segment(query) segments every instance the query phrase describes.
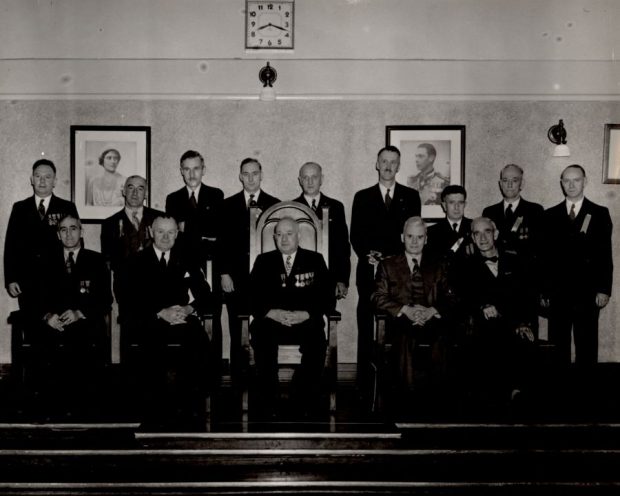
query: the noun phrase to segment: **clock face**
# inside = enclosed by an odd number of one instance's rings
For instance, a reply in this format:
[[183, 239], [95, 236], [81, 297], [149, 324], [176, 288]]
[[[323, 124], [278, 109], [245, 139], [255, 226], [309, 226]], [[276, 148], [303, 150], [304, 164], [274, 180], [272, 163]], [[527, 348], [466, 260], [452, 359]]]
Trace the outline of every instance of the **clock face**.
[[290, 49], [294, 49], [294, 1], [246, 0], [246, 49]]

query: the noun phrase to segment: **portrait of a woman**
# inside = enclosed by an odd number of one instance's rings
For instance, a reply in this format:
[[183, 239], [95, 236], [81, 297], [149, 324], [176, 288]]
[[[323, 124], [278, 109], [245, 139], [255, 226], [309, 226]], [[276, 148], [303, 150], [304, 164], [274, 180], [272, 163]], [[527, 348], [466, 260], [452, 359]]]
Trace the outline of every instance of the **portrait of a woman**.
[[102, 174], [93, 178], [88, 185], [86, 192], [86, 204], [96, 206], [124, 206], [124, 200], [122, 193], [123, 188], [126, 178], [116, 170], [121, 159], [121, 155], [118, 150], [111, 148], [103, 151], [98, 160], [99, 165], [103, 168]]

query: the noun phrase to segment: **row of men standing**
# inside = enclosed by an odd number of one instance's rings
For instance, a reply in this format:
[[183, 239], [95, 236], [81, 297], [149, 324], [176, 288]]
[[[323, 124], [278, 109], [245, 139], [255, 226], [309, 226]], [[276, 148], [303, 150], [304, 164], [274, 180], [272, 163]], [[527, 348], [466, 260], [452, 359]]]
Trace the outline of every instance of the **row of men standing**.
[[[570, 165], [562, 174], [561, 183], [566, 200], [545, 212], [541, 206], [520, 198], [524, 172], [515, 164], [501, 170], [499, 185], [503, 200], [482, 213], [494, 221], [499, 231], [501, 249], [514, 252], [544, 271], [545, 277], [536, 278], [537, 270], [530, 272], [539, 286], [543, 306], [549, 306], [551, 339], [561, 348], [563, 357], [570, 356], [570, 337], [573, 324], [578, 361], [593, 363], [597, 358], [598, 310], [606, 305], [611, 293], [611, 222], [607, 208], [596, 205], [583, 196], [587, 181], [583, 167]], [[231, 367], [234, 375], [240, 368], [240, 329], [236, 316], [245, 311], [249, 297], [249, 233], [248, 208], [255, 205], [263, 211], [280, 200], [261, 190], [262, 166], [256, 159], [245, 159], [240, 165], [239, 177], [243, 190], [225, 200], [221, 190], [202, 183], [205, 172], [204, 158], [197, 152], [189, 150], [180, 159], [180, 170], [185, 186], [167, 196], [165, 211], [176, 219], [182, 232], [183, 245], [201, 261], [214, 259], [213, 295], [222, 294], [228, 308], [231, 339]], [[378, 173], [378, 183], [355, 194], [352, 209], [350, 240], [358, 258], [356, 281], [359, 297], [357, 314], [358, 326], [358, 374], [363, 381], [369, 369], [373, 331], [372, 307], [368, 303], [375, 287], [374, 272], [379, 260], [402, 251], [401, 232], [406, 219], [420, 215], [420, 199], [416, 190], [398, 184], [395, 179], [400, 165], [400, 152], [393, 146], [379, 150], [375, 166]], [[52, 194], [56, 181], [55, 167], [50, 161], [42, 160], [34, 164], [31, 179], [35, 196], [14, 204], [7, 230], [4, 259], [6, 288], [11, 296], [20, 298], [20, 306], [28, 307], [27, 296], [50, 247], [56, 242], [56, 224], [65, 214], [78, 215], [74, 205]], [[123, 280], [129, 253], [141, 250], [152, 242], [147, 228], [159, 212], [144, 206], [146, 180], [136, 176], [128, 179], [124, 188], [125, 208], [104, 222], [102, 229], [102, 250], [115, 272], [114, 293], [121, 304], [129, 286]], [[342, 203], [328, 197], [320, 191], [323, 177], [319, 164], [307, 163], [300, 169], [299, 180], [304, 194], [295, 199], [313, 208], [320, 217], [323, 205], [329, 207], [330, 251], [330, 268], [336, 284], [335, 298], [346, 297], [349, 283], [350, 261], [349, 237]], [[441, 200], [447, 217], [429, 229], [428, 241], [431, 251], [458, 251], [468, 245], [470, 220], [464, 217], [465, 190], [445, 195]], [[221, 353], [221, 331], [218, 327], [221, 301], [217, 302], [213, 345]]]

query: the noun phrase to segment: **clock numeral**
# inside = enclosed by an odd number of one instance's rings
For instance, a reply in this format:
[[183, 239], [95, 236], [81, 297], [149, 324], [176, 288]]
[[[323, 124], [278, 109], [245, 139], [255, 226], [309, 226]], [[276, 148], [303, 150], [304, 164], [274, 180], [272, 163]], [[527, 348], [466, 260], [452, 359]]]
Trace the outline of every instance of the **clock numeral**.
[[251, 24], [252, 27], [255, 27], [256, 23], [255, 21], [252, 21]]
[[263, 10], [264, 6], [263, 5], [259, 5], [257, 6], [258, 10]]
[[268, 10], [273, 10], [273, 6], [274, 8], [273, 4], [268, 4], [267, 6]]
[[282, 43], [282, 39], [278, 39], [277, 42], [278, 45], [281, 45]]
[[251, 33], [251, 37], [255, 37], [256, 35], [255, 31], [252, 31]]
[[256, 11], [252, 11], [248, 14], [252, 17], [256, 17], [257, 14]]
[[270, 39], [268, 42], [268, 46], [272, 46], [272, 43]]
[[287, 33], [286, 32], [285, 37], [289, 38], [287, 37], [290, 37], [290, 35], [291, 34]]
[[289, 26], [289, 22], [287, 22], [289, 21], [285, 22], [285, 26], [284, 27], [288, 28]]
[[285, 17], [288, 17], [286, 18], [290, 17], [290, 12], [285, 12]]
[[259, 39], [259, 43], [262, 44], [263, 43], [263, 39], [261, 39], [263, 38]]

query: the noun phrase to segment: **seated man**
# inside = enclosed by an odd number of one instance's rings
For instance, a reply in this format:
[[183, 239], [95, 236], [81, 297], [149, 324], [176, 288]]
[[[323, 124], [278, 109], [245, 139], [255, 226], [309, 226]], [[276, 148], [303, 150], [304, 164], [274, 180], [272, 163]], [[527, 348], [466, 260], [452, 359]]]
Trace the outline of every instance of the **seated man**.
[[387, 313], [389, 317], [387, 324], [388, 341], [393, 345], [394, 387], [399, 402], [404, 406], [410, 399], [415, 385], [414, 374], [417, 365], [414, 361], [414, 349], [419, 342], [426, 342], [432, 346], [432, 362], [431, 379], [442, 380], [445, 369], [445, 340], [449, 331], [453, 328], [451, 324], [456, 305], [453, 291], [449, 285], [445, 259], [433, 256], [425, 247], [427, 239], [427, 230], [424, 221], [419, 217], [410, 217], [404, 224], [402, 238], [405, 248], [404, 252], [384, 259], [379, 263], [375, 281], [375, 289], [371, 298], [376, 311]]
[[496, 246], [498, 232], [492, 220], [481, 216], [472, 221], [472, 238], [479, 252], [465, 260], [460, 284], [465, 309], [471, 325], [466, 343], [465, 361], [463, 369], [473, 393], [489, 399], [502, 401], [508, 399], [511, 391], [513, 397], [526, 383], [534, 336], [532, 323], [536, 317], [537, 300], [533, 290], [527, 282], [520, 258], [514, 253], [499, 251]]
[[250, 277], [251, 310], [254, 319], [250, 328], [263, 404], [268, 408], [273, 406], [278, 398], [278, 344], [299, 344], [302, 355], [302, 361], [293, 378], [293, 390], [303, 401], [300, 407], [306, 410], [316, 406], [320, 393], [320, 383], [325, 359], [326, 343], [324, 331], [324, 315], [330, 310], [334, 289], [322, 255], [299, 247], [299, 226], [293, 218], [282, 218], [275, 227], [274, 236], [277, 249], [257, 256]]
[[[140, 365], [150, 414], [157, 416], [162, 415], [166, 421], [170, 408], [174, 407], [183, 413], [188, 413], [189, 402], [203, 399], [207, 384], [209, 339], [198, 316], [205, 311], [210, 298], [210, 290], [198, 261], [193, 261], [174, 246], [179, 232], [175, 219], [162, 214], [155, 218], [149, 231], [154, 245], [137, 253], [131, 260], [129, 276], [131, 305], [128, 301], [126, 316], [132, 339], [141, 345], [143, 361]], [[179, 344], [179, 353], [174, 361], [167, 351], [170, 343]]]
[[[32, 344], [45, 379], [51, 381], [58, 381], [58, 387], [65, 390], [71, 397], [77, 393], [70, 391], [69, 384], [87, 383], [94, 379], [93, 373], [98, 369], [102, 368], [109, 353], [105, 346], [107, 329], [105, 318], [110, 311], [112, 300], [109, 272], [102, 256], [98, 253], [81, 247], [81, 224], [78, 218], [70, 214], [62, 218], [58, 224], [58, 237], [63, 245], [50, 256], [48, 265], [39, 279], [38, 290], [38, 308], [36, 313], [37, 324], [27, 328], [30, 334], [27, 338]], [[87, 392], [77, 392], [78, 396]]]

